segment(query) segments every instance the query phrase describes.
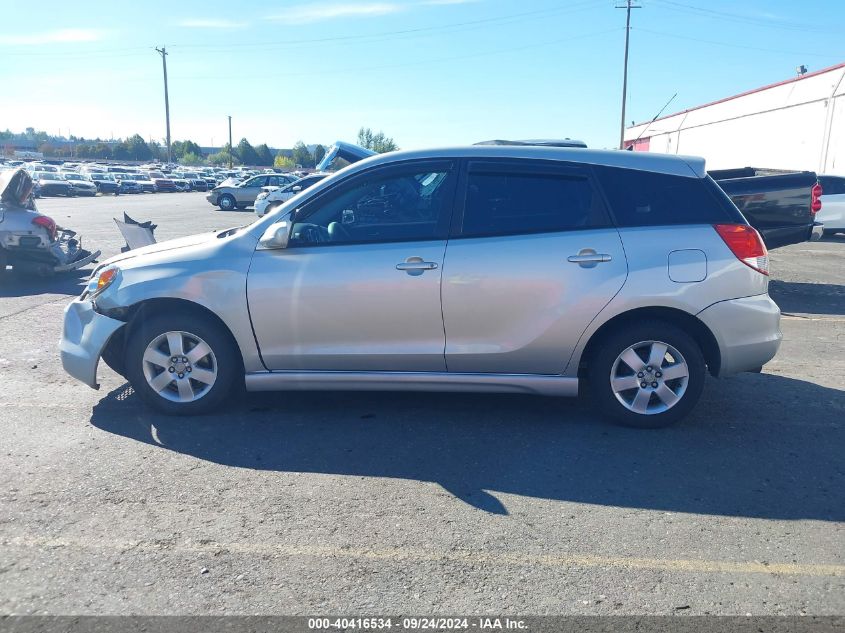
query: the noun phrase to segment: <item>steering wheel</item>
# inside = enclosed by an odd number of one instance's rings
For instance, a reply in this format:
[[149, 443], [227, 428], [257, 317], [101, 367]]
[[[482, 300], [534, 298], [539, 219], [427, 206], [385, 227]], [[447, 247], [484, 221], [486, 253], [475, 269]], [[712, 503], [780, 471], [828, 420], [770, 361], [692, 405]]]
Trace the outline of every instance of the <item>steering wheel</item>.
[[327, 230], [329, 241], [352, 241], [352, 237], [347, 228], [342, 223], [335, 221], [328, 224]]

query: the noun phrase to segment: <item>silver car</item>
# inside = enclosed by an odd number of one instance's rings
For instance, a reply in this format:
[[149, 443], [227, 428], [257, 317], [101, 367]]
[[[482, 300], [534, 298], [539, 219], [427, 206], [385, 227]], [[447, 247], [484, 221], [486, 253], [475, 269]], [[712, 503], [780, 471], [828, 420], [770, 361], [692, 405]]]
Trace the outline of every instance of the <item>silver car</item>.
[[362, 160], [327, 178], [249, 226], [162, 243], [114, 257], [96, 268], [84, 293], [66, 308], [61, 354], [65, 371], [96, 389], [99, 358], [128, 379], [145, 402], [168, 414], [195, 414], [217, 409], [240, 390], [432, 390], [527, 393], [571, 397], [587, 388], [599, 410], [626, 425], [660, 427], [682, 419], [700, 398], [706, 372], [719, 376], [757, 370], [774, 356], [780, 344], [779, 309], [768, 295], [768, 254], [758, 234], [706, 173], [702, 159], [626, 152], [522, 146], [476, 146], [441, 150], [393, 152]]
[[236, 185], [230, 186], [215, 186], [205, 198], [213, 205], [218, 206], [221, 210], [228, 211], [236, 209], [243, 209], [254, 204], [257, 196], [268, 188], [277, 188], [293, 183], [297, 178], [287, 174], [261, 174], [250, 178]]

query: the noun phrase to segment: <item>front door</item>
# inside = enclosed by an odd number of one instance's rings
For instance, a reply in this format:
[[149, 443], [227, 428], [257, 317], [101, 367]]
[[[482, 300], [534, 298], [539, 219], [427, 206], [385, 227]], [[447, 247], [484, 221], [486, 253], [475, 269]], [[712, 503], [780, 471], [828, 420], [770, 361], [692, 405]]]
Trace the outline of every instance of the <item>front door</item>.
[[377, 169], [353, 176], [322, 192], [296, 212], [288, 249], [256, 250], [248, 279], [248, 300], [255, 333], [265, 365], [272, 370], [400, 371], [445, 371], [445, 342], [440, 297], [441, 276], [454, 194], [454, 167], [449, 163], [420, 162], [399, 167]]

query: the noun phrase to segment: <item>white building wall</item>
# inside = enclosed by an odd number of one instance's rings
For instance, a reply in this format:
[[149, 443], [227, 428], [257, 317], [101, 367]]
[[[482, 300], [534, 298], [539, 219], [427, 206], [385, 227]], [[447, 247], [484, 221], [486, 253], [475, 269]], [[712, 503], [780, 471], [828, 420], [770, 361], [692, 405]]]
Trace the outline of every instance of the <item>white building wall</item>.
[[708, 170], [749, 166], [813, 171], [845, 175], [845, 65], [670, 116], [648, 124], [640, 124], [626, 130], [626, 141], [649, 138], [649, 152], [695, 155], [706, 158]]

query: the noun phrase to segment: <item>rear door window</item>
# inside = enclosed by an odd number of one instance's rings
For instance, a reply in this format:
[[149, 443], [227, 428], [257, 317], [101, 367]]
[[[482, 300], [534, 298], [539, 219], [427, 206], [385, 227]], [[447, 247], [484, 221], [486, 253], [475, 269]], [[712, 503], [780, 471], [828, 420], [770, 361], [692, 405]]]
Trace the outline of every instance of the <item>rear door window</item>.
[[565, 172], [548, 168], [532, 169], [530, 165], [512, 165], [470, 164], [467, 179], [464, 213], [460, 234], [464, 237], [475, 237], [555, 232], [608, 226], [610, 222], [602, 202], [586, 173]]
[[740, 214], [722, 191], [712, 189], [717, 186], [711, 178], [687, 177], [629, 169], [601, 166], [597, 166], [595, 170], [609, 202], [611, 210], [618, 225], [626, 227], [689, 224], [706, 224], [743, 221]]

